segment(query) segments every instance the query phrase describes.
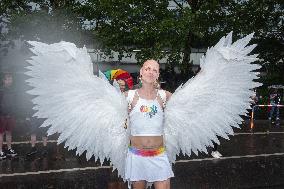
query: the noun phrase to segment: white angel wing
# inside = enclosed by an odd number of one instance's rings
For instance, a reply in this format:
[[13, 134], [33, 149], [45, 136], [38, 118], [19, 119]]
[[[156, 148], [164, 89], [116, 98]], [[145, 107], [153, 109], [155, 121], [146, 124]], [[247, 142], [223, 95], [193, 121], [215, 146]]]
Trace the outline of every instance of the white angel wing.
[[99, 69], [98, 73], [99, 72], [98, 74], [99, 78], [104, 79], [102, 80], [108, 81], [107, 76], [106, 78], [105, 74], [103, 74]]
[[[116, 80], [115, 78], [113, 82], [113, 87], [115, 87], [117, 91], [121, 93], [120, 87], [117, 81]], [[108, 82], [109, 82], [109, 81], [105, 75], [106, 74], [103, 74], [99, 69], [99, 77], [104, 80]]]
[[41, 118], [47, 118], [42, 127], [51, 126], [48, 130], [48, 134], [60, 133], [58, 143], [65, 142], [65, 145], [69, 150], [77, 148], [76, 153], [80, 155], [85, 151], [88, 160], [94, 155], [96, 159], [99, 158], [102, 164], [105, 158], [110, 159], [114, 167], [120, 175], [124, 176], [124, 162], [127, 151], [128, 139], [128, 131], [124, 129], [125, 120], [128, 116], [127, 109], [127, 102], [123, 94], [117, 91], [107, 80], [93, 75], [92, 70], [92, 63], [90, 57], [87, 52], [86, 48], [77, 48], [73, 43], [63, 42], [48, 45], [40, 42], [30, 41], [29, 43], [34, 47], [30, 50], [36, 55], [27, 61], [31, 64], [28, 68], [29, 70], [26, 74], [31, 77], [27, 82], [34, 88], [28, 93], [38, 96], [32, 100], [35, 104], [34, 108], [38, 112], [34, 115]]
[[256, 45], [246, 46], [254, 35], [251, 34], [239, 40], [232, 44], [232, 32], [228, 36], [224, 37], [213, 47], [208, 50], [205, 57], [202, 57], [200, 61], [201, 69], [200, 73], [195, 77], [191, 79], [177, 91], [173, 94], [166, 107], [165, 112], [165, 144], [170, 161], [174, 162], [176, 157], [181, 151], [185, 154], [190, 155], [192, 150], [197, 155], [198, 151], [207, 153], [206, 147], [212, 146], [212, 140], [219, 144], [217, 135], [222, 137], [228, 139], [228, 135], [233, 135], [233, 131], [232, 127], [238, 127], [242, 120], [240, 116], [245, 114], [246, 110], [250, 108], [250, 96], [254, 93], [251, 89], [259, 86], [262, 84], [252, 81], [258, 78], [257, 73], [252, 71], [261, 68], [258, 64], [250, 64], [258, 59], [256, 55], [247, 55], [253, 50]]
[[116, 79], [114, 79], [113, 84], [114, 87], [119, 91], [121, 91], [120, 88], [119, 84]]

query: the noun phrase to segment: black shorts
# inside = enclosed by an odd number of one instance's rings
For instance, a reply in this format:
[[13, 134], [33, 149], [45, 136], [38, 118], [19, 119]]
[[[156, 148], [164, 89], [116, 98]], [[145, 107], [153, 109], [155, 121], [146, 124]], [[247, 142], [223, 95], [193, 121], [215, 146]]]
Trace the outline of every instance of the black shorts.
[[13, 116], [5, 116], [1, 115], [0, 118], [0, 134], [4, 133], [6, 131], [10, 131], [10, 133], [15, 126], [16, 124], [16, 122]]

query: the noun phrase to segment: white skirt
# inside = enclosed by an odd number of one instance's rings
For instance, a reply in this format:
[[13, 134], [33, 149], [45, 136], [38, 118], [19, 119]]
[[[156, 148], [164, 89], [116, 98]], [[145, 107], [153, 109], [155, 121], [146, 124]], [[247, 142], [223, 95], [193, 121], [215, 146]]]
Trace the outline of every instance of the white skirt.
[[149, 182], [162, 181], [166, 180], [171, 177], [174, 177], [174, 175], [169, 161], [167, 156], [165, 152], [162, 153], [156, 156], [146, 157], [134, 154], [132, 152], [128, 150], [128, 152], [126, 160], [125, 175], [125, 179], [130, 182], [137, 181], [143, 181]]

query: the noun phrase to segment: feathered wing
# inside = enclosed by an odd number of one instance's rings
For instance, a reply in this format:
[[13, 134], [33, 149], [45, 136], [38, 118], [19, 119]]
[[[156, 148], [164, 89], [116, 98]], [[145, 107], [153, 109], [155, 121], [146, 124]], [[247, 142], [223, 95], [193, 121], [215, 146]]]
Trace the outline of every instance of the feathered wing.
[[35, 55], [29, 61], [30, 65], [26, 74], [31, 77], [26, 81], [34, 88], [27, 92], [36, 96], [33, 100], [35, 110], [37, 110], [34, 116], [42, 118], [47, 118], [42, 127], [50, 126], [48, 130], [48, 134], [60, 133], [58, 143], [65, 142], [65, 145], [69, 150], [76, 149], [76, 153], [80, 155], [85, 151], [88, 160], [93, 156], [100, 159], [102, 164], [105, 158], [110, 159], [114, 167], [122, 177], [124, 174], [124, 162], [127, 151], [128, 139], [128, 131], [124, 129], [125, 120], [128, 116], [126, 99], [122, 93], [117, 91], [106, 79], [95, 76], [92, 72], [92, 63], [90, 57], [87, 52], [86, 48], [77, 48], [73, 43], [63, 42], [48, 45], [40, 42], [30, 41], [29, 43], [34, 47], [30, 49]]
[[258, 64], [250, 64], [257, 60], [257, 55], [247, 55], [254, 49], [255, 45], [247, 46], [253, 34], [248, 35], [232, 44], [232, 31], [228, 36], [224, 37], [213, 47], [207, 50], [206, 56], [201, 57], [200, 63], [201, 69], [200, 73], [190, 80], [184, 85], [178, 88], [169, 100], [165, 109], [165, 144], [170, 161], [174, 162], [177, 155], [181, 152], [190, 156], [192, 150], [196, 154], [199, 152], [207, 152], [206, 146], [212, 146], [212, 140], [219, 144], [217, 135], [222, 137], [228, 139], [228, 135], [233, 135], [233, 131], [232, 127], [238, 127], [242, 120], [240, 115], [245, 115], [250, 106], [250, 97], [254, 93], [251, 89], [262, 85], [254, 80], [258, 78], [257, 73], [252, 71], [261, 68]]

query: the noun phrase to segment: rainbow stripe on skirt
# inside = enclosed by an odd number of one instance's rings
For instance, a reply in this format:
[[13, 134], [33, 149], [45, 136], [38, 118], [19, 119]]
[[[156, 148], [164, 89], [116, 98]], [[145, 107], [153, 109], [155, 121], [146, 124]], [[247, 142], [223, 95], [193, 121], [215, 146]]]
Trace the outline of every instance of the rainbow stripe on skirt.
[[157, 149], [152, 150], [154, 149], [147, 150], [149, 149], [139, 149], [132, 146], [129, 146], [129, 151], [134, 154], [137, 155], [145, 157], [151, 157], [159, 155], [163, 153], [164, 151], [165, 153], [165, 147], [161, 147]]

